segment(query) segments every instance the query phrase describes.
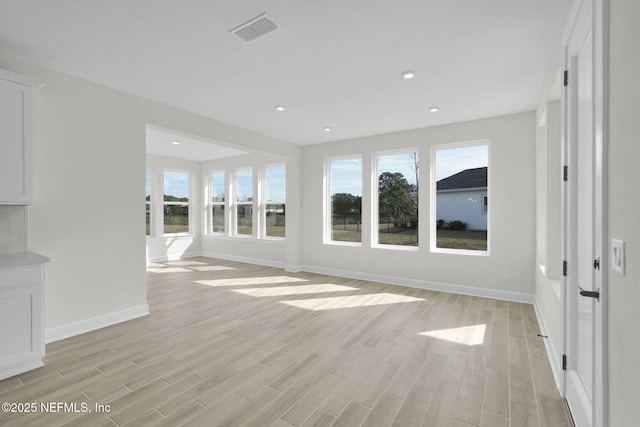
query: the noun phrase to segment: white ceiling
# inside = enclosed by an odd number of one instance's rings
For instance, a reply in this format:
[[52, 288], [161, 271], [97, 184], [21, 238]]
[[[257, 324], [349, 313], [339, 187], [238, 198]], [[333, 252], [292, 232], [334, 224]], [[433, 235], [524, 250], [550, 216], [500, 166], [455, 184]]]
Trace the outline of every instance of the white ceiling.
[[[304, 145], [525, 111], [535, 109], [554, 45], [560, 35], [569, 0], [191, 0], [183, 2], [172, 0], [1, 0], [0, 5], [0, 52], [57, 70], [190, 111], [292, 143]], [[263, 13], [267, 13], [280, 28], [248, 44], [228, 31]], [[416, 70], [415, 79], [402, 80], [401, 71]], [[432, 105], [441, 107], [437, 114], [427, 111]], [[273, 106], [286, 105], [286, 110], [278, 113]], [[333, 132], [323, 132], [324, 126], [331, 126]]]
[[189, 160], [198, 161], [204, 161], [224, 158], [247, 154], [248, 152], [229, 147], [215, 141], [208, 141], [201, 138], [182, 134], [150, 126], [146, 126], [146, 153]]

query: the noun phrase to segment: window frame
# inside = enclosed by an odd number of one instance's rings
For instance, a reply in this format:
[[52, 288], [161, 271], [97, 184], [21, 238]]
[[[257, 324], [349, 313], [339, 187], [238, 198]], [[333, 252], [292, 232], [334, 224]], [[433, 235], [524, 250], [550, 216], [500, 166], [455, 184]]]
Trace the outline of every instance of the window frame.
[[377, 249], [381, 249], [407, 251], [420, 251], [420, 220], [419, 222], [421, 208], [420, 205], [420, 172], [418, 172], [418, 182], [416, 183], [418, 194], [418, 207], [417, 205], [418, 226], [416, 233], [418, 237], [418, 244], [414, 246], [412, 245], [403, 245], [379, 243], [379, 193], [378, 186], [379, 182], [378, 163], [378, 158], [381, 156], [399, 154], [409, 154], [416, 153], [418, 156], [418, 162], [422, 161], [419, 147], [409, 147], [405, 148], [372, 152], [371, 160], [371, 218], [371, 247]]
[[[259, 209], [260, 213], [259, 230], [259, 238], [267, 240], [274, 240], [281, 241], [286, 240], [286, 199], [287, 177], [287, 169], [285, 163], [276, 163], [272, 164], [264, 165], [261, 169], [260, 190], [259, 195], [260, 205]], [[267, 169], [271, 169], [273, 168], [283, 168], [284, 172], [284, 200], [278, 201], [266, 201], [267, 176]], [[267, 235], [267, 205], [274, 205], [272, 204], [284, 205], [285, 209], [285, 237], [277, 236], [271, 236]]]
[[[362, 219], [363, 215], [362, 202], [364, 199], [364, 157], [362, 153], [331, 157], [324, 158], [323, 173], [323, 244], [330, 245], [357, 247], [363, 247], [364, 233], [362, 227]], [[356, 160], [359, 159], [361, 164], [360, 178], [361, 206], [360, 212], [361, 220], [361, 233], [359, 242], [334, 240], [332, 238], [332, 234], [333, 226], [332, 222], [331, 181], [331, 163], [335, 161], [350, 160]]]
[[[193, 184], [193, 172], [170, 168], [162, 168], [163, 186], [162, 204], [163, 208], [163, 231], [162, 235], [165, 237], [193, 235]], [[169, 172], [186, 174], [188, 178], [188, 202], [168, 201], [163, 200], [166, 193], [166, 186], [165, 174]], [[187, 222], [188, 220], [188, 229], [186, 232], [168, 233], [165, 232], [165, 226], [164, 217], [166, 214], [164, 207], [167, 206], [186, 206], [188, 209]]]
[[[433, 145], [431, 148], [430, 165], [430, 209], [429, 222], [430, 240], [429, 245], [431, 253], [478, 256], [491, 256], [491, 236], [492, 232], [491, 219], [491, 214], [489, 209], [484, 213], [487, 217], [487, 248], [485, 251], [468, 249], [444, 248], [437, 247], [437, 204], [436, 153], [441, 150], [480, 146], [487, 146], [487, 186], [486, 190], [482, 195], [482, 199], [487, 198], [488, 199], [491, 192], [491, 169], [491, 140], [487, 139], [481, 139], [470, 141], [449, 143]], [[482, 205], [479, 209], [483, 210]]]

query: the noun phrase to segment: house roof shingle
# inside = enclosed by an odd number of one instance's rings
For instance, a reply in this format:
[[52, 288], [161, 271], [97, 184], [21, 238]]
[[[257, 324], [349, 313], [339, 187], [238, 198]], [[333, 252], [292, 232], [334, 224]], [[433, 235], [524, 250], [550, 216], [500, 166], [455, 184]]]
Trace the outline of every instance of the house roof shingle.
[[487, 175], [488, 167], [467, 169], [450, 176], [437, 181], [437, 191], [462, 189], [469, 188], [478, 188], [487, 187]]

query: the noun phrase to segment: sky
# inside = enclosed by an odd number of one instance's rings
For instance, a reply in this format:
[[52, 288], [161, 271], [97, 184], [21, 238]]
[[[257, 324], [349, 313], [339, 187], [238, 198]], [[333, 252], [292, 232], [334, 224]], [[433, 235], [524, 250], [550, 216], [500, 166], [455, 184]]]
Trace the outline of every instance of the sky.
[[[440, 149], [435, 152], [436, 159], [435, 172], [437, 181], [467, 169], [488, 166], [488, 145], [480, 145]], [[347, 193], [362, 196], [362, 158], [344, 159], [331, 161], [330, 194]], [[401, 172], [410, 184], [415, 184], [415, 171], [410, 152], [405, 153], [398, 153], [382, 154], [378, 156], [377, 174], [379, 175], [384, 172]], [[422, 180], [429, 179], [430, 173], [429, 169], [430, 165], [423, 160], [420, 165], [419, 174]]]
[[488, 166], [488, 145], [478, 145], [472, 146], [442, 149], [436, 151], [436, 181], [455, 174], [461, 171], [468, 169]]
[[180, 198], [189, 197], [189, 174], [184, 172], [180, 172], [170, 171], [164, 170], [164, 194], [174, 196]]
[[[488, 145], [483, 145], [438, 149], [435, 153], [436, 159], [435, 172], [437, 181], [466, 169], [488, 166]], [[362, 196], [362, 158], [332, 160], [330, 170], [330, 194], [345, 193]], [[378, 174], [385, 172], [401, 172], [410, 184], [415, 184], [415, 174], [413, 162], [409, 153], [399, 153], [382, 154], [378, 156]], [[265, 168], [265, 201], [285, 201], [286, 170], [284, 166]], [[165, 171], [164, 175], [165, 185], [164, 194], [168, 194], [178, 197], [189, 197], [189, 175], [183, 172]], [[244, 201], [253, 196], [252, 181], [252, 173], [250, 169], [236, 171], [238, 184], [237, 193], [238, 199]], [[215, 174], [212, 183], [212, 195], [224, 193], [224, 174]], [[420, 171], [420, 176], [425, 180], [425, 170], [423, 165]], [[147, 193], [150, 185], [147, 184]]]

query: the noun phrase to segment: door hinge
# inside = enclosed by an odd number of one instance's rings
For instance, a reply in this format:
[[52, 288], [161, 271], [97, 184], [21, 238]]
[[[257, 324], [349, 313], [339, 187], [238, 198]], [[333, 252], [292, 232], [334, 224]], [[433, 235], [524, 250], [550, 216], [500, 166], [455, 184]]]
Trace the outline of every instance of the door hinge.
[[568, 264], [566, 260], [563, 260], [562, 267], [562, 272], [563, 276], [567, 276], [568, 266]]
[[565, 87], [568, 86], [568, 70], [564, 70], [564, 85]]
[[562, 368], [563, 370], [567, 370], [567, 357], [566, 355], [562, 355]]
[[568, 166], [564, 166], [563, 169], [563, 179], [564, 181], [568, 181]]

